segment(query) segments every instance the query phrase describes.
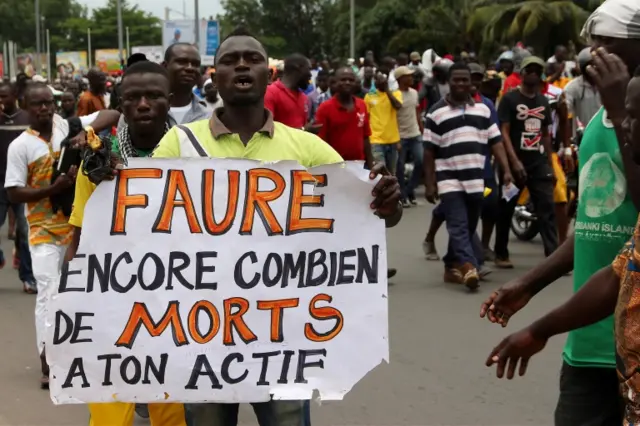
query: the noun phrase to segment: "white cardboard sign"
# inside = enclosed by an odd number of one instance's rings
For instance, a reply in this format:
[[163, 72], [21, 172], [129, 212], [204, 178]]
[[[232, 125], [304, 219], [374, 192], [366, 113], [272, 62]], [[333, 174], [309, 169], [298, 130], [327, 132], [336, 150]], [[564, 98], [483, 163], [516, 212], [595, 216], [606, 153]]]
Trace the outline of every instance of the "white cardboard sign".
[[47, 326], [47, 357], [51, 367], [51, 397], [56, 404], [98, 402], [260, 402], [275, 399], [310, 399], [315, 389], [322, 399], [341, 399], [368, 372], [388, 357], [387, 257], [384, 222], [371, 213], [373, 183], [358, 164], [339, 164], [306, 170], [295, 162], [262, 163], [246, 160], [198, 159], [134, 159], [115, 181], [101, 183], [87, 203], [78, 255], [65, 267], [55, 296], [49, 306]]

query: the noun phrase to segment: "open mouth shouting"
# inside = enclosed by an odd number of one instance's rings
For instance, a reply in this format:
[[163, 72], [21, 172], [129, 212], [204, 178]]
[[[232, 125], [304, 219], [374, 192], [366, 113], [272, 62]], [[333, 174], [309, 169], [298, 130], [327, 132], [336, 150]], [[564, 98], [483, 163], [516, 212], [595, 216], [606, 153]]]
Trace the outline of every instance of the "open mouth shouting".
[[244, 91], [249, 90], [253, 87], [254, 80], [252, 76], [246, 75], [242, 75], [234, 77], [233, 82], [234, 86], [236, 89]]

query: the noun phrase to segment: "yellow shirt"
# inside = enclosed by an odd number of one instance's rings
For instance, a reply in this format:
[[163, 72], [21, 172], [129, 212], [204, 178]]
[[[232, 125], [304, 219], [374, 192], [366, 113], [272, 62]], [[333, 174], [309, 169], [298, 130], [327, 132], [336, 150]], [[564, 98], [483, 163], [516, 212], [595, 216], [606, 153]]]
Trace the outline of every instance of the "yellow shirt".
[[[263, 128], [253, 135], [246, 145], [241, 141], [238, 134], [232, 134], [217, 117], [224, 110], [219, 108], [210, 120], [200, 120], [186, 125], [191, 131], [209, 156], [215, 158], [241, 158], [267, 161], [294, 160], [306, 167], [312, 167], [322, 165], [343, 162], [341, 156], [329, 145], [317, 136], [301, 130], [292, 128], [278, 122], [274, 122], [270, 112]], [[188, 148], [190, 142], [180, 135], [181, 131], [174, 127], [163, 138], [153, 153], [154, 158], [184, 157], [189, 155], [181, 151], [184, 143]]]
[[[376, 92], [366, 94], [364, 100], [368, 111], [371, 130], [370, 142], [377, 144], [389, 144], [400, 142], [400, 137], [397, 119], [397, 112], [391, 103], [386, 93]], [[402, 95], [400, 91], [395, 91], [391, 94], [402, 103]]]
[[550, 83], [554, 86], [560, 89], [564, 89], [572, 79], [565, 77], [560, 77], [560, 78], [555, 81], [556, 82]]
[[[341, 156], [329, 145], [317, 136], [304, 131], [288, 127], [283, 124], [273, 121], [272, 115], [268, 112], [268, 118], [263, 128], [253, 136], [246, 146], [242, 142], [237, 134], [233, 134], [221, 123], [216, 114], [209, 120], [200, 120], [186, 125], [193, 133], [210, 157], [217, 158], [241, 158], [268, 161], [294, 160], [306, 167], [311, 167], [342, 162]], [[79, 173], [76, 183], [74, 204], [69, 223], [74, 226], [82, 228], [82, 224], [84, 209], [89, 198], [95, 190], [96, 186], [84, 174]], [[174, 127], [162, 139], [153, 154], [153, 158], [163, 158], [182, 157], [179, 130]]]

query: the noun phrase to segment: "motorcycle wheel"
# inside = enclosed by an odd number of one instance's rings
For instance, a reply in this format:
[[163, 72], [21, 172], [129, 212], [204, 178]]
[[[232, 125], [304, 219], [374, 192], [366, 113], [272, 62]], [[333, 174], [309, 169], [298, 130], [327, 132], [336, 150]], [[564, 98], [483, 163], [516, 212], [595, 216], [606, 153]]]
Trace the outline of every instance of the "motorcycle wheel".
[[538, 223], [536, 221], [532, 221], [520, 219], [516, 217], [515, 213], [512, 218], [511, 227], [513, 232], [519, 240], [524, 241], [530, 241], [535, 238], [539, 231], [538, 227]]

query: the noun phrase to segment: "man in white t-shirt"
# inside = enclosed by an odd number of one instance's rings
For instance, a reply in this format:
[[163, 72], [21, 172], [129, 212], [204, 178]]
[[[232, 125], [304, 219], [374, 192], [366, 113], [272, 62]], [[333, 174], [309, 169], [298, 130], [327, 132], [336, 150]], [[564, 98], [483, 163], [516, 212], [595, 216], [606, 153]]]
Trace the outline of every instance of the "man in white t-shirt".
[[8, 198], [13, 203], [25, 203], [27, 217], [29, 224], [29, 241], [33, 273], [37, 286], [37, 294], [35, 314], [37, 346], [41, 359], [42, 369], [41, 388], [49, 388], [49, 371], [44, 353], [45, 335], [45, 323], [48, 301], [55, 294], [59, 282], [61, 267], [66, 248], [71, 239], [71, 227], [68, 222], [71, 206], [65, 202], [69, 190], [72, 202], [77, 167], [73, 166], [67, 171], [62, 173], [53, 181], [55, 162], [59, 159], [63, 140], [69, 136], [77, 133], [92, 123], [96, 132], [107, 129], [116, 124], [121, 114], [112, 110], [103, 110], [84, 117], [64, 119], [55, 113], [55, 104], [53, 94], [48, 86], [42, 83], [34, 83], [27, 87], [24, 96], [26, 111], [29, 116], [30, 127], [9, 145], [5, 182]]
[[[423, 149], [421, 113], [419, 105], [418, 92], [411, 87], [413, 84], [413, 75], [415, 71], [407, 66], [399, 66], [393, 73], [396, 80], [403, 99], [402, 106], [397, 112], [397, 117], [398, 125], [401, 141], [401, 149], [399, 155], [397, 169], [397, 177], [401, 187], [403, 207], [409, 207], [417, 204], [414, 191], [421, 180], [424, 149]], [[405, 182], [405, 164], [410, 154], [412, 158], [414, 167], [408, 182]]]

